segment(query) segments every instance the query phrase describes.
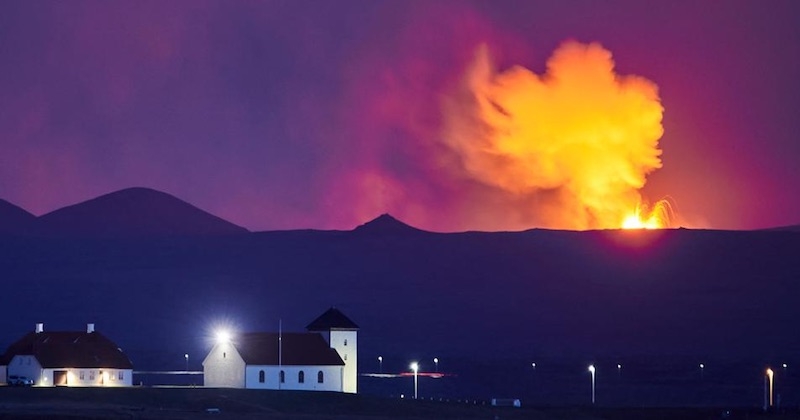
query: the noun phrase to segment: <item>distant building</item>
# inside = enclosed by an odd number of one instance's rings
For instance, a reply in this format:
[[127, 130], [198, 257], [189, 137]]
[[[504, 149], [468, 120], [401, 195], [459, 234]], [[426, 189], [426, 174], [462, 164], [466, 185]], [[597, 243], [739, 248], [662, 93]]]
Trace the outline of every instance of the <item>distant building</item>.
[[357, 325], [336, 308], [331, 308], [308, 325], [306, 333], [247, 333], [236, 336], [227, 341], [216, 343], [203, 362], [204, 372], [204, 385], [208, 387], [229, 387], [238, 388], [328, 391], [357, 393]]
[[87, 324], [87, 331], [72, 331], [44, 332], [43, 324], [37, 323], [35, 331], [27, 334], [11, 345], [0, 358], [0, 380], [5, 383], [7, 377], [12, 375], [23, 376], [33, 379], [36, 386], [122, 387], [132, 385], [132, 363], [120, 348], [112, 341], [94, 329], [94, 324]]

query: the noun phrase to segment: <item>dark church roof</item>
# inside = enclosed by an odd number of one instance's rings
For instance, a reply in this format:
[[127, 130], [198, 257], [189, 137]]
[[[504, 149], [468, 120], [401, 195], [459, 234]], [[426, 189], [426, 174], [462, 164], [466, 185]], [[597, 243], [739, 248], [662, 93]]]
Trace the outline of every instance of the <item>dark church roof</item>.
[[306, 329], [310, 331], [348, 330], [356, 330], [359, 328], [356, 324], [340, 311], [334, 307], [332, 307], [309, 324]]
[[0, 359], [0, 365], [7, 365], [15, 355], [34, 355], [43, 368], [101, 368], [132, 369], [132, 363], [117, 345], [97, 331], [89, 333], [85, 332], [30, 332], [11, 345]]
[[[340, 357], [335, 349], [330, 348], [324, 338], [319, 333], [283, 333], [281, 337], [281, 365], [306, 366], [340, 366], [345, 364]], [[245, 363], [249, 365], [279, 365], [279, 333], [246, 333], [237, 337], [234, 344]]]

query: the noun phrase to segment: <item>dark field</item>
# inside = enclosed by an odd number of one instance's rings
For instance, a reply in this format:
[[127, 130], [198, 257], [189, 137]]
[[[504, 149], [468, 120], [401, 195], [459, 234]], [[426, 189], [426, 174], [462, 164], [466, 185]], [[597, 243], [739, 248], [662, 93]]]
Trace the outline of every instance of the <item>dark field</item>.
[[[405, 400], [345, 394], [190, 388], [132, 388], [122, 389], [66, 388], [0, 388], [0, 418], [46, 419], [181, 419], [203, 417], [217, 418], [332, 419], [389, 419], [393, 418], [432, 419], [446, 418], [457, 419], [716, 419], [724, 418], [741, 419], [779, 418], [784, 419], [800, 418], [800, 413], [793, 411], [778, 413], [766, 413], [753, 409], [733, 410], [726, 414], [723, 408], [594, 408], [585, 406], [537, 408], [533, 407], [511, 408], [468, 404]], [[219, 413], [208, 413], [209, 408], [219, 409]]]

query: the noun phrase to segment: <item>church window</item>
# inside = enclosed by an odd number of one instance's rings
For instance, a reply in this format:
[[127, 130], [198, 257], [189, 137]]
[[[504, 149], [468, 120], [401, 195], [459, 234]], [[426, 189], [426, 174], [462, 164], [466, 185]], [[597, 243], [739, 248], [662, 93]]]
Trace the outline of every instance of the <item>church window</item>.
[[317, 377], [317, 382], [319, 383], [323, 383], [324, 379], [324, 375], [322, 371], [319, 371]]
[[260, 370], [259, 373], [259, 383], [264, 383], [265, 381], [265, 372], [264, 370]]
[[347, 339], [344, 339], [344, 346], [347, 346]]
[[285, 383], [285, 372], [282, 370], [281, 369], [279, 376], [280, 383]]
[[304, 383], [304, 371], [300, 370], [298, 374], [298, 382], [300, 383]]

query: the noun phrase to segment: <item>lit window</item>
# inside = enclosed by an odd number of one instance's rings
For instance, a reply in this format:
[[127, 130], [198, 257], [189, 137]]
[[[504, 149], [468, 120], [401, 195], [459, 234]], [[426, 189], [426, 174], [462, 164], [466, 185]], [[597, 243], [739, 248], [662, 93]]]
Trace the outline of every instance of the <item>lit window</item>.
[[300, 371], [298, 374], [298, 383], [304, 383], [304, 371]]
[[282, 383], [285, 383], [285, 372], [282, 370], [281, 370], [279, 375], [281, 384]]
[[265, 381], [265, 374], [264, 370], [260, 370], [259, 373], [259, 381], [260, 383], [264, 383]]
[[79, 378], [80, 380], [84, 380], [85, 379], [85, 375], [84, 371], [80, 371]]
[[323, 383], [324, 379], [324, 375], [322, 371], [319, 371], [317, 377], [318, 384], [319, 383]]

